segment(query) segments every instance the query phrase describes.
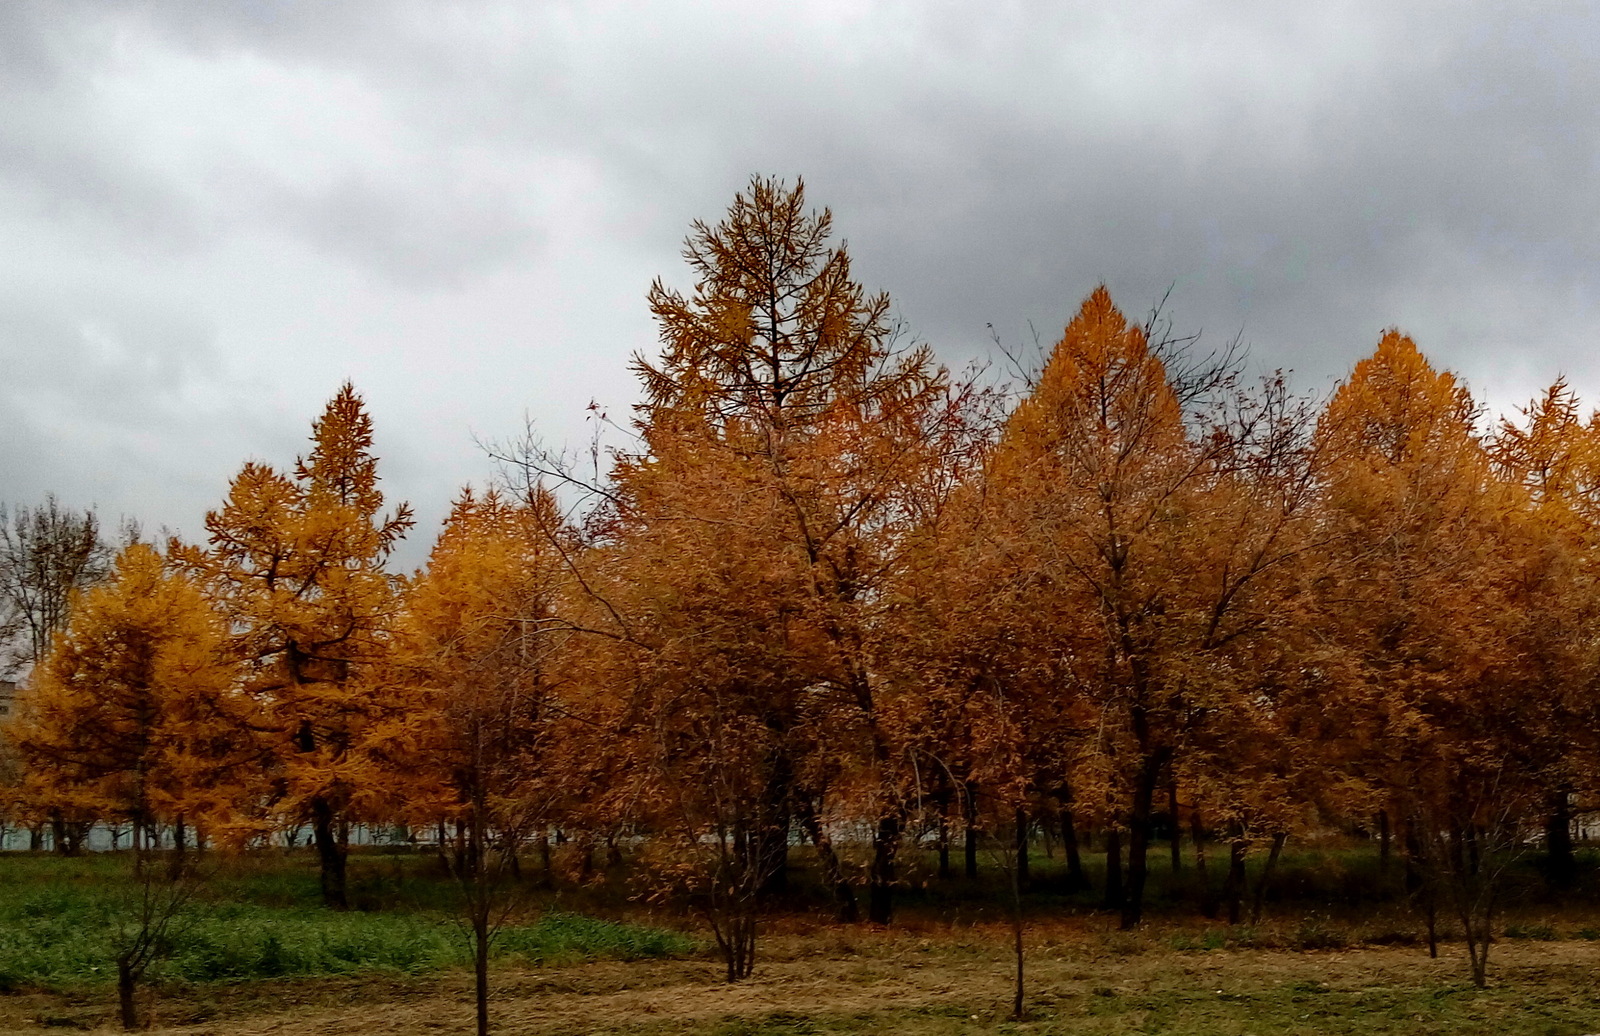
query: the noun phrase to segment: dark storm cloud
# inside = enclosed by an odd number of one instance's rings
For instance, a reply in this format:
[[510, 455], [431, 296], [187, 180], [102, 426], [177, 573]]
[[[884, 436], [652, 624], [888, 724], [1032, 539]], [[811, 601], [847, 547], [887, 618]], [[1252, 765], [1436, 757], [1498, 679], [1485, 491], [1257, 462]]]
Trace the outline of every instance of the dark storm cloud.
[[[1336, 373], [1372, 346], [1385, 323], [1416, 321], [1424, 339], [1447, 316], [1455, 339], [1424, 341], [1444, 362], [1459, 363], [1502, 344], [1507, 334], [1545, 335], [1544, 345], [1573, 357], [1565, 298], [1593, 295], [1595, 200], [1589, 187], [1596, 146], [1594, 118], [1575, 98], [1595, 96], [1593, 67], [1580, 59], [1596, 34], [1588, 23], [1549, 24], [1518, 46], [1486, 47], [1511, 35], [1508, 29], [1417, 18], [1342, 56], [1317, 50], [1340, 42], [1291, 37], [1262, 41], [1264, 51], [1301, 49], [1302, 61], [1328, 64], [1327, 75], [1298, 88], [1277, 78], [1284, 69], [1219, 62], [1193, 82], [1171, 78], [1132, 119], [1108, 124], [1093, 111], [1094, 87], [1070, 70], [1038, 78], [1037, 90], [1055, 93], [1056, 106], [1030, 105], [1020, 88], [1013, 106], [952, 107], [922, 116], [909, 135], [936, 159], [919, 168], [905, 156], [902, 184], [889, 206], [851, 197], [851, 206], [883, 213], [853, 234], [926, 328], [970, 343], [988, 320], [1009, 326], [1028, 316], [1056, 329], [1096, 280], [1108, 280], [1130, 310], [1144, 306], [1172, 283], [1179, 316], [1227, 335], [1243, 326], [1263, 362]], [[1529, 305], [1507, 312], [1499, 295], [1512, 284], [1530, 291]]]
[[[642, 296], [653, 275], [687, 287], [678, 249], [692, 219], [715, 221], [752, 174], [805, 175], [813, 203], [831, 206], [868, 286], [890, 290], [910, 327], [956, 365], [989, 349], [987, 324], [1017, 344], [1032, 320], [1048, 345], [1091, 287], [1103, 280], [1134, 316], [1173, 286], [1170, 311], [1180, 325], [1223, 340], [1242, 330], [1258, 367], [1296, 367], [1306, 388], [1324, 389], [1396, 323], [1504, 406], [1565, 369], [1592, 400], [1600, 380], [1588, 343], [1598, 299], [1600, 24], [1588, 8], [1472, 4], [745, 4], [204, 2], [0, 4], [0, 184], [0, 353], [14, 373], [0, 432], [38, 457], [0, 473], [30, 496], [43, 479], [146, 479], [124, 497], [197, 515], [247, 454], [286, 464], [319, 406], [347, 376], [370, 394], [393, 493], [439, 509], [458, 483], [489, 470], [466, 435], [504, 436], [526, 407], [550, 440], [582, 440], [582, 403], [595, 396], [621, 414], [633, 392], [626, 358], [655, 344]], [[123, 469], [111, 476], [50, 455], [98, 451]]]

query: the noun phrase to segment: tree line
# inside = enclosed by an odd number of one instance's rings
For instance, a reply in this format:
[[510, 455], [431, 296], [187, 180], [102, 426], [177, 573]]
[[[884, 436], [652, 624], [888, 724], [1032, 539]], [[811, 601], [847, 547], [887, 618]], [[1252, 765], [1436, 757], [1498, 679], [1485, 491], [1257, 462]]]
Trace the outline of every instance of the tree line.
[[472, 899], [481, 977], [496, 913], [491, 878], [558, 831], [586, 845], [626, 846], [657, 892], [705, 916], [733, 981], [751, 973], [760, 910], [785, 891], [794, 844], [808, 843], [842, 919], [890, 923], [907, 845], [935, 838], [944, 868], [962, 839], [972, 869], [979, 832], [1010, 832], [1020, 869], [1037, 824], [1060, 833], [1077, 883], [1081, 831], [1105, 838], [1104, 903], [1128, 929], [1142, 922], [1157, 824], [1190, 830], [1200, 866], [1221, 870], [1208, 909], [1241, 914], [1246, 855], [1328, 826], [1367, 832], [1405, 857], [1427, 910], [1463, 927], [1476, 981], [1483, 983], [1500, 875], [1533, 832], [1543, 832], [1556, 885], [1573, 879], [1572, 820], [1595, 796], [1600, 426], [1562, 380], [1516, 414], [1491, 422], [1463, 384], [1391, 330], [1326, 401], [1299, 396], [1280, 374], [1251, 382], [1229, 349], [1208, 355], [1159, 317], [1131, 322], [1099, 287], [1016, 387], [949, 370], [898, 328], [888, 296], [863, 290], [826, 212], [807, 208], [803, 185], [756, 178], [717, 224], [695, 223], [684, 249], [694, 288], [650, 287], [661, 350], [633, 358], [643, 401], [580, 458], [541, 449], [535, 436], [496, 449], [502, 484], [458, 496], [423, 569], [399, 577], [385, 563], [413, 520], [405, 504], [385, 512], [366, 409], [347, 383], [313, 424], [310, 453], [285, 470], [247, 462], [207, 520], [205, 542], [132, 543], [65, 580], [74, 605], [36, 614], [12, 590], [23, 572], [12, 545], [33, 512], [7, 526], [0, 580], [35, 663], [10, 728], [12, 816], [35, 822], [163, 825], [221, 845], [246, 846], [285, 826], [310, 826], [329, 906], [344, 907], [348, 825], [383, 821], [437, 833]]

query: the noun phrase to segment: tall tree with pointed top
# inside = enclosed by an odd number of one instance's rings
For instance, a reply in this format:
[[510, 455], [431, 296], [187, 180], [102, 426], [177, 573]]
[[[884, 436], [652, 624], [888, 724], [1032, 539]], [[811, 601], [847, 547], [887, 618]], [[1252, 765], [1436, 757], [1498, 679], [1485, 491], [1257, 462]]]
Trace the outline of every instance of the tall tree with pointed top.
[[1575, 798], [1594, 791], [1600, 746], [1595, 737], [1600, 708], [1592, 691], [1600, 664], [1594, 633], [1600, 628], [1600, 595], [1596, 595], [1596, 548], [1600, 546], [1600, 417], [1582, 418], [1578, 399], [1562, 378], [1556, 380], [1541, 396], [1520, 409], [1522, 421], [1502, 418], [1487, 445], [1497, 476], [1526, 492], [1525, 526], [1536, 547], [1537, 565], [1527, 573], [1536, 579], [1538, 592], [1529, 595], [1523, 610], [1527, 620], [1521, 645], [1531, 676], [1545, 692], [1524, 701], [1530, 712], [1528, 729], [1543, 735], [1535, 750], [1545, 776], [1547, 873], [1555, 887], [1569, 886], [1576, 876], [1572, 828]]
[[1128, 883], [1120, 905], [1125, 928], [1140, 922], [1155, 794], [1204, 726], [1248, 706], [1258, 688], [1236, 656], [1278, 620], [1284, 562], [1298, 550], [1297, 526], [1312, 494], [1304, 414], [1276, 381], [1255, 396], [1233, 392], [1226, 378], [1211, 379], [1223, 398], [1202, 424], [1183, 409], [1191, 386], [1180, 384], [1144, 328], [1127, 321], [1103, 286], [1093, 292], [1067, 327], [1032, 391], [1011, 416], [990, 463], [991, 535], [1012, 555], [1032, 560], [1028, 607], [1050, 622], [1039, 650], [1068, 662], [1056, 676], [1058, 695], [1076, 695], [1096, 716], [1093, 741], [1081, 750], [1080, 792], [1107, 805], [1107, 820], [1128, 842]]
[[[683, 251], [697, 282], [688, 294], [655, 283], [649, 297], [663, 343], [660, 357], [634, 361], [646, 393], [635, 423], [643, 446], [616, 458], [604, 508], [589, 523], [603, 549], [590, 555], [614, 581], [587, 580], [611, 607], [599, 610], [609, 637], [631, 650], [627, 682], [639, 695], [657, 762], [675, 774], [701, 773], [707, 795], [673, 806], [692, 823], [736, 832], [725, 860], [749, 894], [781, 887], [789, 826], [795, 813], [820, 814], [848, 768], [875, 830], [869, 911], [875, 920], [888, 921], [906, 803], [900, 781], [906, 769], [883, 698], [884, 587], [898, 564], [906, 520], [935, 507], [948, 486], [937, 473], [950, 456], [972, 450], [963, 417], [968, 398], [922, 346], [899, 346], [886, 295], [870, 295], [854, 280], [846, 248], [831, 243], [831, 215], [807, 208], [803, 184], [756, 178], [716, 226], [696, 223]], [[741, 949], [729, 977], [743, 977], [751, 958]], [[714, 745], [738, 745], [737, 758]]]
[[310, 823], [320, 860], [324, 901], [335, 908], [346, 907], [344, 830], [358, 789], [369, 779], [371, 764], [361, 742], [373, 722], [399, 705], [375, 679], [375, 666], [388, 648], [397, 587], [382, 565], [413, 520], [404, 503], [391, 515], [383, 515], [371, 421], [355, 388], [346, 382], [313, 425], [312, 450], [288, 475], [249, 461], [234, 480], [222, 509], [207, 514], [208, 548], [176, 547], [175, 556], [200, 578], [233, 625], [235, 652], [245, 668], [245, 690], [257, 701], [269, 744], [275, 808], [285, 823]]
[[391, 817], [422, 825], [453, 824], [457, 836], [443, 851], [461, 890], [475, 966], [478, 1036], [488, 1033], [488, 967], [490, 946], [512, 905], [507, 884], [518, 843], [533, 824], [549, 821], [552, 777], [546, 756], [552, 689], [560, 680], [553, 660], [566, 633], [554, 624], [554, 604], [564, 573], [556, 538], [563, 535], [552, 494], [537, 491], [524, 503], [466, 490], [457, 498], [426, 566], [407, 586], [387, 680], [411, 705], [373, 730], [372, 747], [389, 765], [388, 779], [372, 789], [388, 801]]
[[1526, 487], [1495, 476], [1489, 453], [1477, 430], [1479, 411], [1467, 388], [1449, 372], [1436, 371], [1407, 336], [1390, 330], [1329, 402], [1316, 432], [1330, 456], [1324, 495], [1324, 559], [1313, 585], [1320, 637], [1345, 656], [1315, 707], [1340, 714], [1355, 732], [1346, 765], [1375, 788], [1404, 825], [1413, 863], [1425, 879], [1422, 890], [1431, 928], [1435, 906], [1449, 907], [1464, 929], [1474, 982], [1484, 984], [1500, 878], [1519, 845], [1522, 826], [1538, 813], [1546, 734], [1536, 702], [1545, 693], [1535, 676], [1539, 633], [1533, 626], [1554, 583]]

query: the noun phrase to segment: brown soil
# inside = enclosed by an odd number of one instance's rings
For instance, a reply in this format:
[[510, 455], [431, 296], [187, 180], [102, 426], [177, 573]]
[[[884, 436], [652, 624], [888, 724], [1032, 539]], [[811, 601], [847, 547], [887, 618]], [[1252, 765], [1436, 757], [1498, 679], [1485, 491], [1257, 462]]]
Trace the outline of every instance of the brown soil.
[[[1011, 975], [1000, 932], [967, 931], [958, 936], [857, 930], [774, 936], [754, 979], [732, 986], [721, 982], [715, 961], [600, 962], [565, 968], [505, 968], [496, 972], [492, 1013], [494, 1030], [508, 1035], [606, 1032], [643, 1026], [686, 1031], [727, 1018], [757, 1018], [774, 1013], [867, 1015], [913, 1009], [972, 1010], [992, 1021], [1009, 1009]], [[1278, 950], [1175, 952], [1152, 937], [1116, 937], [1081, 933], [1034, 933], [1028, 962], [1030, 1003], [1063, 1006], [1103, 997], [1176, 989], [1224, 992], [1310, 981], [1344, 991], [1462, 981], [1466, 975], [1461, 946], [1446, 946], [1437, 961], [1416, 947], [1375, 947], [1322, 952]], [[377, 1033], [416, 1036], [471, 1032], [470, 983], [465, 974], [419, 979], [376, 978], [259, 983], [163, 991], [152, 1005], [159, 1033], [171, 1036], [333, 1036]], [[116, 1031], [109, 994], [64, 996], [39, 993], [0, 995], [0, 1031], [20, 1034]], [[1500, 943], [1492, 967], [1496, 983], [1567, 984], [1600, 972], [1600, 942]]]

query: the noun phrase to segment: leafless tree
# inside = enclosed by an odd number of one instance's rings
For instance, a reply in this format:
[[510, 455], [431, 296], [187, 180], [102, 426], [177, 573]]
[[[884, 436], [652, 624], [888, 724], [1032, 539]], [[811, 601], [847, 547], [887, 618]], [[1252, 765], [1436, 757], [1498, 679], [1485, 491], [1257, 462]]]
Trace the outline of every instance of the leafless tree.
[[101, 535], [99, 520], [92, 508], [80, 513], [61, 506], [52, 494], [39, 507], [21, 507], [9, 512], [0, 504], [0, 673], [10, 676], [30, 669], [45, 654], [54, 633], [65, 625], [73, 593], [97, 582], [108, 570], [112, 551]]

